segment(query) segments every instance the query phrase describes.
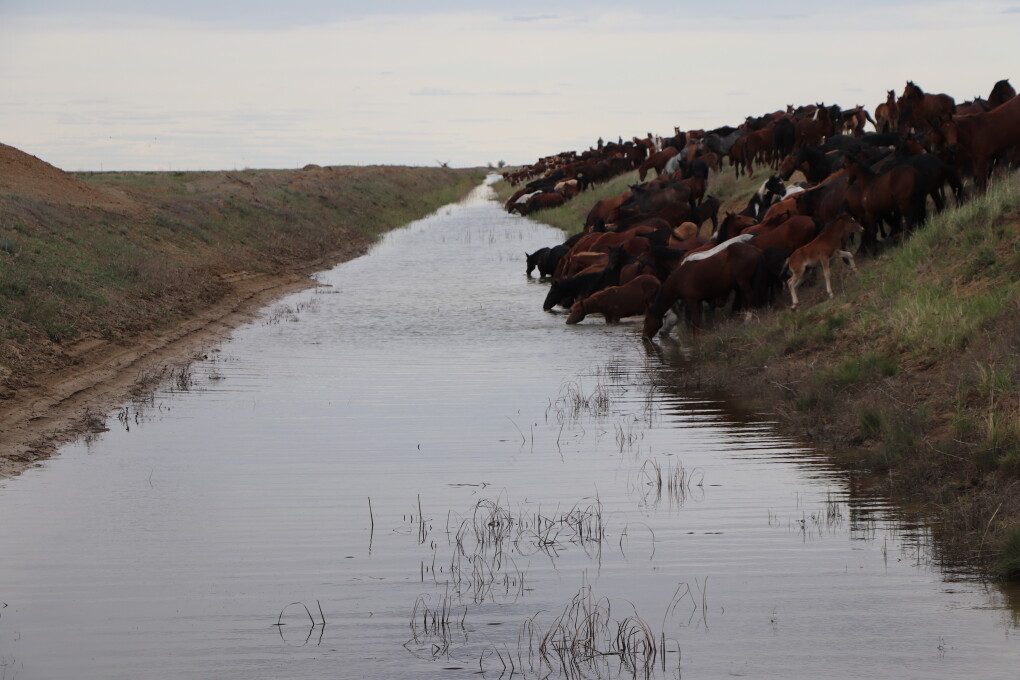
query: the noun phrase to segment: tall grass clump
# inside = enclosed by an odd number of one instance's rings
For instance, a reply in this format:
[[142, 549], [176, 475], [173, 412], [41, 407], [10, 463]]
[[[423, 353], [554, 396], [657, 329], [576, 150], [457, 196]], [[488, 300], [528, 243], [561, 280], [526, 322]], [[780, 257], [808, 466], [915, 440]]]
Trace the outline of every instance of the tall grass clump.
[[1015, 581], [1020, 579], [1020, 527], [1011, 527], [1007, 532], [1002, 544], [1001, 551], [1001, 555], [996, 564], [996, 569], [1004, 578]]

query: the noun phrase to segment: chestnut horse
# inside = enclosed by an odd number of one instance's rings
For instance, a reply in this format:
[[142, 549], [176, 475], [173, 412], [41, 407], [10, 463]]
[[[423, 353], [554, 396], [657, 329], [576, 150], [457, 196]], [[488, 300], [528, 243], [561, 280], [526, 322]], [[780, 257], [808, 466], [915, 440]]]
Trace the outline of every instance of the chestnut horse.
[[566, 324], [577, 324], [589, 314], [602, 314], [607, 324], [614, 324], [624, 317], [644, 314], [648, 306], [660, 289], [660, 280], [652, 275], [642, 274], [619, 286], [611, 286], [582, 299], [575, 301], [566, 320]]
[[856, 268], [852, 254], [846, 250], [846, 240], [853, 233], [863, 233], [862, 227], [849, 215], [843, 215], [827, 225], [823, 231], [810, 242], [794, 251], [786, 262], [792, 274], [787, 283], [792, 297], [791, 309], [795, 310], [799, 304], [796, 289], [801, 285], [806, 269], [810, 267], [821, 266], [823, 272], [827, 294], [830, 299], [834, 297], [831, 285], [830, 262], [836, 256], [842, 258], [856, 274]]
[[649, 170], [655, 169], [656, 176], [662, 173], [667, 162], [674, 156], [678, 155], [678, 150], [674, 147], [670, 146], [649, 156], [638, 168], [639, 179], [643, 182]]
[[899, 108], [896, 100], [895, 93], [892, 89], [887, 92], [887, 98], [886, 102], [878, 105], [875, 110], [875, 127], [877, 132], [881, 133], [896, 132], [898, 128]]

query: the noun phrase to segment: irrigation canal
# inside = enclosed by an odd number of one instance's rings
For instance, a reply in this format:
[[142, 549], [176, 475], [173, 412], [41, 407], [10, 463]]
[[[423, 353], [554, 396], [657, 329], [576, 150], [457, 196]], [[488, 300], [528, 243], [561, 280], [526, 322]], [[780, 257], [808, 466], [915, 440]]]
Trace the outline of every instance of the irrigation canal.
[[753, 678], [1015, 678], [1020, 664], [1017, 593], [943, 572], [928, 530], [887, 499], [866, 492], [814, 450], [776, 435], [765, 420], [712, 395], [677, 391], [661, 378], [678, 351], [670, 341], [651, 352], [640, 342], [638, 321], [608, 328], [599, 318], [566, 327], [563, 315], [541, 312], [546, 284], [524, 278], [524, 253], [558, 241], [558, 231], [502, 212], [482, 186], [469, 199], [388, 235], [369, 255], [319, 274], [322, 286], [285, 299], [147, 402], [127, 404], [108, 421], [109, 431], [0, 486], [0, 677], [7, 679], [364, 678], [574, 677]]

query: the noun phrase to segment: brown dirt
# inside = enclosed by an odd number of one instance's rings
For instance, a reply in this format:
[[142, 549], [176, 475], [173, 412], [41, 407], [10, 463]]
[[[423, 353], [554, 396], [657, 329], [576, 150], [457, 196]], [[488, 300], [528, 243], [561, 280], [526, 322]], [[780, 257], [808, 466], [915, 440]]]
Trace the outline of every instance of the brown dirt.
[[127, 197], [116, 192], [99, 190], [90, 186], [48, 163], [8, 145], [0, 143], [0, 201], [4, 195], [25, 197], [70, 206], [101, 208], [126, 211], [135, 211], [139, 208]]
[[[0, 337], [0, 479], [12, 477], [54, 454], [59, 446], [92, 431], [103, 430], [106, 417], [117, 405], [152, 390], [174, 370], [212, 348], [276, 298], [314, 284], [309, 275], [365, 253], [380, 232], [430, 212], [451, 187], [470, 188], [476, 176], [463, 171], [388, 166], [348, 167], [307, 166], [300, 170], [192, 173], [104, 173], [80, 179], [11, 146], [0, 144], [0, 227], [18, 239], [18, 226], [78, 245], [93, 233], [119, 232], [143, 241], [147, 258], [154, 252], [183, 271], [156, 292], [144, 284], [162, 273], [156, 267], [141, 274], [142, 284], [121, 296], [121, 288], [106, 296], [114, 301], [84, 320], [72, 341], [50, 341], [43, 332], [12, 317], [6, 320], [22, 340]], [[243, 217], [225, 226], [236, 230], [236, 223], [278, 225], [243, 233], [245, 248], [219, 243], [192, 249], [178, 237], [180, 224], [217, 225], [232, 211], [245, 210]], [[18, 255], [0, 251], [0, 267], [19, 265]], [[103, 250], [86, 243], [86, 253]]]
[[[142, 391], [156, 387], [153, 383], [170, 370], [185, 365], [229, 336], [231, 331], [252, 318], [259, 309], [285, 294], [312, 285], [310, 278], [295, 273], [276, 275], [236, 273], [225, 299], [190, 318], [170, 331], [157, 334], [149, 332], [115, 343], [100, 339], [83, 340], [65, 348], [70, 365], [55, 371], [37, 374], [32, 386], [18, 389], [16, 398], [3, 402], [0, 408], [0, 478], [12, 477], [54, 454], [58, 447], [102, 426], [106, 414], [119, 404]], [[350, 259], [337, 254], [336, 262]]]

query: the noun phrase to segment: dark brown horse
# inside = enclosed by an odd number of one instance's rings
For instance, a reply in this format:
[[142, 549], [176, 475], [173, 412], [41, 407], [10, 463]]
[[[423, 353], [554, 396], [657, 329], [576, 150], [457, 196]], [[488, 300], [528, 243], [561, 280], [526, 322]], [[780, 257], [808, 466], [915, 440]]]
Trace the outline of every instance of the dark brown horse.
[[878, 226], [883, 221], [891, 225], [892, 236], [900, 231], [901, 220], [905, 220], [909, 230], [923, 219], [925, 194], [920, 190], [917, 179], [917, 171], [909, 165], [895, 165], [883, 172], [876, 171], [857, 158], [847, 157], [845, 164], [849, 187], [845, 195], [846, 208], [861, 224], [864, 230], [862, 244], [874, 252], [877, 247]]
[[734, 309], [759, 302], [762, 295], [756, 295], [757, 285], [763, 273], [763, 256], [760, 250], [745, 243], [736, 242], [710, 257], [695, 261], [686, 261], [674, 270], [664, 282], [658, 294], [646, 313], [642, 334], [645, 339], [652, 339], [662, 327], [665, 314], [678, 302], [683, 303], [696, 337], [700, 331], [702, 302], [724, 305], [731, 292], [736, 291], [738, 296], [734, 301]]
[[1016, 91], [1009, 82], [1007, 78], [997, 82], [993, 87], [987, 101], [991, 110], [1003, 104], [1016, 96]]
[[826, 137], [831, 136], [836, 132], [829, 109], [822, 105], [817, 105], [812, 115], [797, 122], [795, 130], [795, 144], [798, 148], [804, 146], [820, 146]]
[[841, 171], [829, 177], [825, 182], [791, 197], [795, 204], [797, 214], [813, 216], [818, 222], [825, 224], [836, 218], [842, 211], [842, 207], [848, 187], [848, 179], [845, 171]]
[[952, 153], [970, 160], [973, 166], [975, 181], [978, 191], [983, 193], [986, 189], [994, 156], [1020, 143], [1020, 97], [1014, 97], [990, 112], [955, 116], [942, 123], [940, 128], [946, 149]]
[[632, 185], [631, 190], [634, 198], [628, 205], [622, 206], [619, 212], [620, 221], [624, 223], [642, 218], [657, 217], [665, 219], [673, 226], [677, 226], [688, 219], [691, 207], [692, 187], [680, 180], [667, 183], [649, 183], [654, 186]]
[[908, 81], [906, 85], [902, 96], [898, 102], [899, 112], [899, 130], [904, 131], [911, 127], [917, 130], [925, 130], [932, 125], [933, 120], [940, 122], [950, 119], [955, 112], [955, 99], [947, 94], [927, 94], [912, 81]]

